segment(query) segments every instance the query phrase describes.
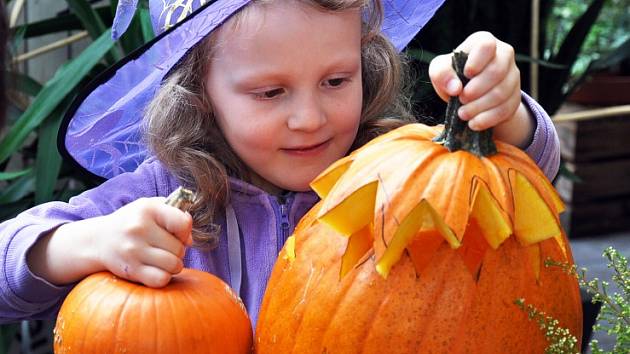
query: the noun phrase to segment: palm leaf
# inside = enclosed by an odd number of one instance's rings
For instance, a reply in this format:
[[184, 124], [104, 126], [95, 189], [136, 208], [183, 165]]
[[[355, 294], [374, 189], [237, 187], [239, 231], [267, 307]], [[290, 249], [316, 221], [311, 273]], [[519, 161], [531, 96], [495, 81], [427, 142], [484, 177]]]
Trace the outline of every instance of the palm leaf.
[[64, 113], [69, 106], [70, 100], [68, 99], [64, 103], [59, 106], [42, 124], [39, 128], [38, 137], [37, 152], [35, 168], [35, 204], [40, 204], [52, 200], [62, 163], [62, 159], [57, 149], [54, 148], [56, 144], [57, 134]]
[[6, 181], [21, 177], [28, 174], [32, 172], [32, 168], [30, 168], [23, 170], [19, 171], [7, 172], [0, 172], [0, 181]]
[[0, 192], [0, 205], [18, 202], [29, 194], [33, 192], [35, 184], [35, 176], [34, 171], [31, 170], [31, 172], [19, 178], [14, 182]]
[[[72, 30], [81, 30], [86, 29], [82, 21], [78, 18], [76, 14], [64, 12], [52, 18], [33, 22], [18, 26], [15, 27], [15, 31], [21, 31], [24, 38], [31, 38], [54, 33], [71, 31]], [[105, 6], [95, 7], [94, 10], [98, 15], [105, 23], [110, 24], [113, 18], [108, 5]]]
[[0, 163], [2, 163], [18, 150], [30, 133], [36, 129], [46, 117], [50, 115], [59, 104], [86, 76], [90, 71], [103, 57], [112, 47], [114, 43], [111, 38], [109, 29], [79, 55], [74, 59], [59, 69], [51, 80], [47, 82], [29, 107], [13, 126], [12, 126], [4, 140], [0, 141]]
[[[66, 0], [69, 7], [76, 15], [81, 22], [83, 26], [88, 32], [93, 39], [96, 39], [104, 33], [107, 29], [100, 16], [90, 5], [86, 0]], [[107, 61], [111, 64], [123, 58], [117, 47], [114, 47], [107, 56]]]

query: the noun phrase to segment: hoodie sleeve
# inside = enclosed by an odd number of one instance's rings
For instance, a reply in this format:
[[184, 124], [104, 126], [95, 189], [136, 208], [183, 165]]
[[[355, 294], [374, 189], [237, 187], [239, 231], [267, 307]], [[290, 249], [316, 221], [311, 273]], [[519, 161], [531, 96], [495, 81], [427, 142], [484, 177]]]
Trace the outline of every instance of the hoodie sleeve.
[[168, 175], [156, 160], [143, 163], [135, 172], [122, 174], [107, 181], [97, 187], [72, 198], [68, 203], [52, 202], [36, 206], [5, 222], [0, 225], [0, 323], [12, 322], [24, 319], [54, 318], [63, 300], [74, 284], [63, 286], [56, 286], [37, 276], [31, 272], [26, 260], [27, 253], [40, 237], [47, 234], [62, 224], [108, 214], [130, 202], [139, 198], [163, 195], [171, 189]]
[[524, 150], [536, 163], [550, 181], [553, 180], [558, 172], [560, 164], [560, 145], [558, 136], [553, 123], [548, 115], [545, 111], [536, 101], [526, 94], [522, 92], [522, 99], [524, 104], [530, 111], [536, 122], [536, 126], [532, 141], [528, 147]]

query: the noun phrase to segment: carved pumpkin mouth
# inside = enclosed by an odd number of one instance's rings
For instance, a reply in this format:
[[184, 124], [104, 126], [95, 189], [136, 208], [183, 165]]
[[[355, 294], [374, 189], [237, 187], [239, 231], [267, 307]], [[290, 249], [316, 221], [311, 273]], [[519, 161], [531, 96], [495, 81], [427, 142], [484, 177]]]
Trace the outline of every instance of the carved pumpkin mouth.
[[[564, 210], [563, 203], [547, 179], [524, 152], [507, 144], [497, 142], [497, 153], [491, 156], [479, 156], [466, 151], [451, 152], [445, 147], [432, 141], [442, 132], [442, 127], [430, 127], [419, 124], [409, 124], [373, 141], [332, 165], [313, 181], [311, 186], [324, 201], [316, 217], [350, 240], [343, 259], [342, 276], [362, 259], [372, 249], [376, 258], [376, 269], [384, 278], [406, 249], [420, 273], [427, 258], [445, 241], [453, 248], [461, 248], [460, 253], [472, 272], [477, 271], [486, 248], [497, 249], [511, 234], [535, 254], [539, 242], [553, 237], [567, 256], [558, 214]], [[533, 257], [533, 266], [538, 267], [539, 259]]]

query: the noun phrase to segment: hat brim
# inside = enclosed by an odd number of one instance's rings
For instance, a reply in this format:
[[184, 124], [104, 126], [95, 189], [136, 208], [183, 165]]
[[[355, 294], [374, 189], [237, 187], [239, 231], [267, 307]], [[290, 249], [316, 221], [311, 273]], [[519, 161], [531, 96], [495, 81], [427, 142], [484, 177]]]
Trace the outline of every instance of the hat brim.
[[[217, 0], [205, 4], [185, 19], [136, 50], [99, 75], [82, 90], [64, 116], [58, 137], [58, 147], [60, 152], [68, 161], [97, 179], [107, 179], [122, 173], [135, 170], [147, 157], [147, 148], [142, 144], [141, 125], [144, 111], [166, 76], [188, 51], [251, 0]], [[441, 6], [444, 0], [383, 0], [384, 16], [382, 30], [400, 52]]]

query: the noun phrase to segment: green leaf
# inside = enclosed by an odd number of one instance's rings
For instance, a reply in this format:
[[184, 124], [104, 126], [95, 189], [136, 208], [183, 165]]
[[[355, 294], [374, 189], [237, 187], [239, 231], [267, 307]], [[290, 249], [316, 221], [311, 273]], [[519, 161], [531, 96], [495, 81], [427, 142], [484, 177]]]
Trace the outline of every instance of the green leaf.
[[437, 55], [437, 54], [431, 52], [423, 49], [411, 48], [407, 48], [404, 53], [411, 58], [427, 64], [431, 62]]
[[8, 353], [8, 349], [17, 331], [19, 325], [14, 323], [12, 324], [8, 324], [0, 325], [0, 354]]
[[593, 62], [589, 69], [595, 71], [604, 69], [609, 68], [617, 64], [623, 60], [630, 58], [630, 38], [624, 42], [611, 52], [605, 55], [599, 59]]
[[9, 203], [4, 203], [0, 204], [0, 222], [16, 217], [20, 213], [32, 206], [33, 206], [33, 202], [32, 198], [25, 198], [18, 201]]
[[142, 7], [139, 10], [139, 20], [143, 36], [144, 43], [146, 43], [153, 39], [155, 36], [153, 29], [149, 9]]
[[569, 66], [568, 65], [564, 65], [558, 64], [544, 60], [539, 59], [535, 59], [530, 56], [521, 54], [516, 54], [515, 57], [516, 61], [519, 62], [532, 63], [536, 63], [541, 66], [547, 68], [561, 70], [565, 70], [569, 68]]
[[0, 204], [13, 203], [18, 201], [23, 198], [28, 194], [33, 192], [35, 184], [35, 177], [33, 172], [25, 175], [19, 178], [14, 182], [4, 189], [0, 194]]
[[32, 168], [27, 168], [29, 169], [19, 171], [7, 172], [0, 172], [0, 181], [6, 181], [21, 177], [32, 172]]
[[28, 108], [15, 124], [11, 128], [6, 136], [0, 143], [0, 163], [4, 162], [12, 154], [19, 149], [29, 134], [40, 125], [45, 118], [52, 113], [59, 104], [81, 81], [112, 47], [114, 43], [111, 38], [110, 30], [107, 30], [95, 41], [79, 55], [67, 64], [57, 70], [53, 78], [47, 82]]
[[59, 106], [52, 115], [45, 120], [39, 128], [38, 137], [37, 154], [35, 162], [35, 174], [36, 178], [35, 189], [35, 204], [40, 204], [52, 200], [62, 163], [62, 159], [56, 147], [57, 133], [64, 114], [69, 105], [70, 101], [68, 98], [65, 103]]
[[43, 86], [41, 84], [31, 77], [22, 73], [14, 71], [5, 71], [5, 76], [8, 84], [10, 88], [21, 92], [33, 97], [37, 96], [41, 90]]
[[78, 18], [81, 22], [84, 28], [87, 30], [91, 37], [95, 39], [99, 37], [102, 33], [106, 31], [106, 27], [100, 17], [92, 7], [84, 0], [66, 0], [68, 6], [71, 10]]
[[122, 36], [119, 41], [125, 52], [126, 53], [130, 53], [144, 44], [150, 39], [154, 37], [153, 31], [151, 23], [148, 5], [140, 1], [139, 2], [135, 14], [128, 28]]
[[[52, 18], [25, 24], [15, 27], [15, 31], [20, 31], [25, 39], [54, 33], [62, 32], [67, 33], [67, 31], [76, 30], [81, 30], [85, 29], [78, 17], [72, 13], [66, 13], [64, 14], [60, 14]], [[110, 11], [109, 5], [101, 6], [94, 9], [101, 19], [105, 21], [106, 26], [111, 23], [113, 17]]]
[[[66, 0], [70, 9], [77, 15], [83, 26], [88, 32], [93, 39], [96, 39], [104, 33], [107, 29], [105, 25], [98, 14], [86, 0]], [[114, 47], [108, 55], [108, 61], [113, 63], [123, 58], [117, 47]]]

